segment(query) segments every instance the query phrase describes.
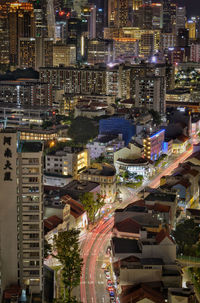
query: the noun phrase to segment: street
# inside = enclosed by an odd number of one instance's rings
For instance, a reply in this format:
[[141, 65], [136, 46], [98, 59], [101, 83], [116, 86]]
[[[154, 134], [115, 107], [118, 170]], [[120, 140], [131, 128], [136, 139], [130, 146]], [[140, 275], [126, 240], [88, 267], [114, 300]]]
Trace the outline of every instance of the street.
[[[92, 231], [87, 234], [82, 247], [82, 255], [84, 262], [82, 273], [80, 289], [80, 296], [81, 302], [86, 303], [106, 303], [110, 302], [108, 293], [106, 290], [106, 281], [101, 267], [104, 262], [106, 258], [105, 251], [110, 239], [114, 218], [112, 217], [105, 221], [103, 218], [96, 227]], [[171, 164], [155, 177], [151, 180], [147, 182], [140, 188], [136, 190], [128, 188], [124, 186], [120, 186], [120, 192], [122, 193], [122, 197], [123, 202], [114, 205], [113, 210], [119, 207], [124, 207], [130, 203], [135, 201], [138, 199], [137, 194], [139, 192], [145, 187], [148, 186], [155, 188], [159, 186], [160, 182], [160, 178], [165, 175], [169, 175], [175, 168], [192, 154], [192, 146], [191, 148], [174, 160]]]

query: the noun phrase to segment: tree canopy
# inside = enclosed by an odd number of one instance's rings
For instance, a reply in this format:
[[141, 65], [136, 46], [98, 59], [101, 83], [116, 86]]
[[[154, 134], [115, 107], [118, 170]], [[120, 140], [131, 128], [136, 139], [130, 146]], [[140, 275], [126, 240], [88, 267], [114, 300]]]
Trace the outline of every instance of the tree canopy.
[[157, 125], [159, 125], [161, 123], [161, 119], [160, 114], [156, 111], [152, 109], [150, 109], [149, 112], [151, 115], [153, 119], [153, 123]]
[[69, 138], [70, 137], [74, 142], [79, 143], [85, 144], [91, 139], [92, 139], [97, 136], [98, 132], [98, 128], [97, 127], [91, 119], [84, 117], [78, 117], [73, 120], [72, 121], [68, 131]]
[[88, 217], [89, 221], [93, 223], [95, 221], [95, 217], [99, 210], [105, 205], [105, 201], [104, 197], [102, 197], [98, 192], [95, 200], [92, 192], [91, 194], [90, 192], [88, 193], [84, 193], [80, 198], [81, 202], [83, 205], [85, 210], [86, 210]]
[[188, 254], [185, 252], [188, 252], [188, 247], [191, 247], [198, 242], [200, 233], [200, 228], [199, 226], [195, 224], [193, 219], [189, 219], [176, 225], [176, 230], [172, 233], [178, 245], [178, 253]]
[[79, 237], [80, 231], [75, 229], [72, 229], [67, 231], [61, 232], [54, 238], [54, 248], [57, 252], [57, 254], [53, 256], [58, 259], [62, 265], [62, 278], [64, 286], [64, 293], [63, 298], [60, 298], [60, 302], [68, 303], [77, 302], [75, 298], [72, 295], [72, 290], [80, 284], [80, 280], [81, 272], [83, 264], [83, 260], [80, 255], [79, 241]]

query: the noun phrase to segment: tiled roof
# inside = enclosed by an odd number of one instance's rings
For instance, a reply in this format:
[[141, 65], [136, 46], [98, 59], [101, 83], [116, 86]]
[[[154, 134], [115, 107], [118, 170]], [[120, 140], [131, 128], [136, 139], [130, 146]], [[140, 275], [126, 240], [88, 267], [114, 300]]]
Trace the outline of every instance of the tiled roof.
[[44, 220], [44, 227], [48, 229], [49, 230], [51, 230], [58, 226], [58, 225], [62, 223], [62, 220], [58, 217], [55, 215], [53, 216], [52, 216]]
[[164, 298], [162, 294], [156, 290], [155, 290], [144, 284], [139, 285], [139, 286], [127, 289], [127, 290], [124, 294], [123, 291], [120, 297], [120, 302], [125, 303], [130, 303], [128, 302], [135, 303], [139, 302], [144, 299], [148, 299], [155, 303], [163, 303], [165, 302]]
[[171, 242], [174, 243], [168, 232], [164, 229], [162, 229], [156, 236], [156, 241], [159, 245], [167, 236]]
[[152, 208], [156, 211], [161, 212], [167, 212], [168, 213], [169, 212], [171, 207], [166, 205], [158, 204], [160, 203], [155, 203], [154, 208]]
[[115, 228], [120, 232], [136, 233], [138, 234], [140, 230], [140, 224], [139, 224], [136, 222], [131, 218], [128, 218], [120, 222], [115, 224], [113, 228]]
[[73, 199], [68, 195], [66, 195], [61, 198], [63, 203], [69, 204], [70, 206], [70, 214], [76, 218], [77, 218], [82, 215], [85, 211], [83, 205], [79, 202]]
[[122, 238], [113, 237], [112, 240], [112, 246], [113, 244], [115, 254], [131, 254], [129, 255], [136, 253], [141, 253], [141, 250], [138, 244], [138, 241], [134, 239], [130, 239]]

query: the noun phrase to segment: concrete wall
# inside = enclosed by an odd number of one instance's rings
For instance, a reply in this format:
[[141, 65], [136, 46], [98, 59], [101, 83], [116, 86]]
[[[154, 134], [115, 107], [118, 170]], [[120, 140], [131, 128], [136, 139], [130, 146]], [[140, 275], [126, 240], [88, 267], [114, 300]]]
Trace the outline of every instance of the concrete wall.
[[[0, 160], [0, 185], [1, 189], [0, 200], [0, 261], [0, 277], [3, 291], [7, 285], [8, 286], [11, 284], [17, 284], [17, 273], [18, 268], [17, 247], [17, 190], [16, 167], [16, 133], [0, 133]], [[10, 173], [10, 177], [13, 181], [9, 181], [4, 180], [6, 172]], [[7, 148], [11, 151], [12, 155], [8, 158], [4, 155]], [[4, 169], [7, 161], [9, 160], [11, 169]], [[5, 140], [9, 140], [10, 137], [10, 145], [4, 142]]]

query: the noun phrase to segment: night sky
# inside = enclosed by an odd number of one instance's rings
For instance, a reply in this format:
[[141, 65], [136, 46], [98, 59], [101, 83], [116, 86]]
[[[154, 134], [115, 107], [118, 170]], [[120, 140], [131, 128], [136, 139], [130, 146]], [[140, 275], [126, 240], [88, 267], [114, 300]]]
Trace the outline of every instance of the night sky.
[[186, 5], [187, 9], [187, 13], [188, 17], [194, 15], [199, 15], [200, 17], [200, 0], [178, 0], [178, 3], [181, 5]]

